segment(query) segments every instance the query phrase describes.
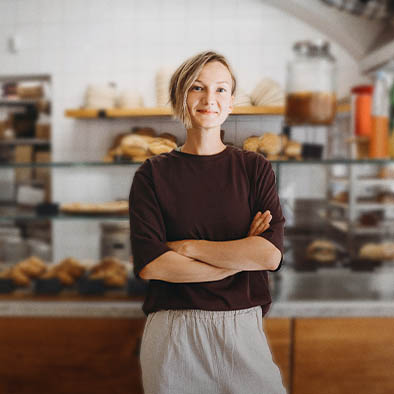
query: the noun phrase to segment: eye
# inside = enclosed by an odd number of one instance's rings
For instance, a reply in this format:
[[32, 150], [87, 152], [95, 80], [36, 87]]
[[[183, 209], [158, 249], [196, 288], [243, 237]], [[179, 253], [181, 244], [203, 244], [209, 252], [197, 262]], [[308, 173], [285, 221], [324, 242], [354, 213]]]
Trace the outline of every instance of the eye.
[[195, 91], [201, 91], [202, 89], [202, 87], [196, 85], [192, 87], [192, 90]]
[[226, 89], [224, 88], [218, 88], [218, 91], [221, 93], [226, 92]]

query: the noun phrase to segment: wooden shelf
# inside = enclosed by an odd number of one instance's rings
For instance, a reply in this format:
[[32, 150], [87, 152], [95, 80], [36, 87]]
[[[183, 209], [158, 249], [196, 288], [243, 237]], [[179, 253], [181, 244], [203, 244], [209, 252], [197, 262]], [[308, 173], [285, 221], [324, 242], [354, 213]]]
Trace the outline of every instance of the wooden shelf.
[[[134, 117], [161, 116], [171, 116], [173, 111], [169, 108], [163, 107], [155, 107], [151, 108], [133, 108], [129, 109], [117, 108], [112, 108], [100, 110], [94, 109], [70, 109], [65, 111], [65, 116], [73, 118], [111, 118]], [[245, 107], [234, 107], [233, 115], [284, 115], [284, 107], [270, 107], [249, 106]]]
[[[153, 107], [149, 108], [145, 107], [133, 108], [128, 109], [124, 108], [111, 108], [99, 110], [97, 109], [71, 109], [65, 110], [65, 116], [71, 118], [85, 119], [98, 118], [118, 118], [141, 117], [168, 116], [172, 116], [172, 109], [165, 107]], [[274, 106], [270, 107], [264, 106], [246, 106], [242, 107], [235, 107], [231, 115], [284, 115], [285, 111], [285, 108], [281, 106]], [[345, 113], [350, 111], [350, 105], [346, 103], [344, 104], [339, 104], [337, 110], [338, 113]]]

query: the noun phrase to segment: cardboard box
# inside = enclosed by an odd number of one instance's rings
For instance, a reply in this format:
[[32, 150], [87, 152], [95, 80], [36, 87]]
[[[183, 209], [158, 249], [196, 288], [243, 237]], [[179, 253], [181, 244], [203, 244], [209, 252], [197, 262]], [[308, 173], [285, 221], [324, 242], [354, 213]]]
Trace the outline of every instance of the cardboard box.
[[[34, 179], [41, 182], [45, 190], [45, 202], [50, 202], [51, 191], [51, 187], [50, 168], [48, 167], [35, 168]], [[40, 151], [35, 153], [35, 162], [40, 163], [47, 163], [51, 162], [51, 152], [45, 151]]]
[[[14, 161], [17, 163], [28, 163], [32, 162], [33, 156], [33, 147], [30, 145], [16, 145], [14, 152]], [[32, 178], [32, 168], [15, 168], [15, 182], [19, 183], [26, 182], [30, 182]]]
[[[34, 178], [38, 180], [44, 180], [44, 181], [48, 179], [50, 174], [50, 169], [47, 167], [37, 167], [39, 168], [35, 168], [35, 171]], [[51, 153], [46, 151], [40, 151], [35, 153], [34, 158], [36, 163], [49, 163], [51, 160]]]
[[50, 140], [51, 136], [51, 133], [50, 124], [42, 123], [37, 123], [35, 126], [35, 137], [38, 139]]

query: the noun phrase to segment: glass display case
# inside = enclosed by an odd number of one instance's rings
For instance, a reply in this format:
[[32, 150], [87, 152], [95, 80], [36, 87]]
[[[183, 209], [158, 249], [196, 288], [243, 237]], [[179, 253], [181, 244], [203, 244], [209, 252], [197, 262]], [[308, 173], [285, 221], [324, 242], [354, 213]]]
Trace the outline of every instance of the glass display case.
[[[392, 198], [394, 180], [393, 171], [394, 160], [359, 160], [340, 157], [335, 159], [295, 160], [271, 160], [286, 220], [284, 265], [281, 271], [270, 275], [273, 297], [281, 301], [304, 300], [393, 300], [394, 294], [392, 288], [394, 252], [394, 204]], [[29, 207], [16, 201], [3, 203], [0, 208], [0, 292], [5, 293], [87, 295], [97, 295], [118, 298], [144, 294], [146, 283], [133, 279], [129, 242], [127, 202], [132, 175], [141, 163], [137, 162], [26, 162], [3, 161], [0, 165], [1, 179], [6, 172], [50, 170], [52, 182], [61, 177], [67, 177], [73, 181], [67, 185], [75, 194], [75, 201], [61, 204], [48, 200]], [[51, 275], [32, 274], [26, 286], [9, 280], [9, 270], [33, 256], [39, 257], [52, 271]], [[106, 206], [104, 194], [90, 192], [94, 198], [77, 199], [81, 183], [85, 190], [93, 189], [98, 177], [105, 177], [107, 189], [118, 187], [117, 200]], [[29, 232], [38, 235], [47, 222], [52, 224], [52, 240], [49, 251], [38, 242], [28, 242]], [[111, 265], [114, 276], [110, 278], [103, 271]], [[69, 279], [73, 264], [80, 273]], [[63, 266], [65, 277], [54, 270], [55, 266]]]

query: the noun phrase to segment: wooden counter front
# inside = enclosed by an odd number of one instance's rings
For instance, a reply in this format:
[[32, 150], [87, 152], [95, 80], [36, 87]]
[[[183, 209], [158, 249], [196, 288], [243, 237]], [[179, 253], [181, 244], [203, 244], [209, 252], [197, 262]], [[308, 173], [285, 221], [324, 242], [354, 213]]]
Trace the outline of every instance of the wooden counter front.
[[9, 318], [1, 317], [0, 322], [0, 394], [7, 394], [115, 394], [142, 394], [139, 361], [139, 350], [145, 319], [75, 318], [31, 318], [15, 317]]
[[392, 371], [394, 364], [394, 318], [319, 318], [317, 319], [296, 319], [294, 330], [294, 353], [293, 394], [390, 394], [394, 393], [394, 376]]

